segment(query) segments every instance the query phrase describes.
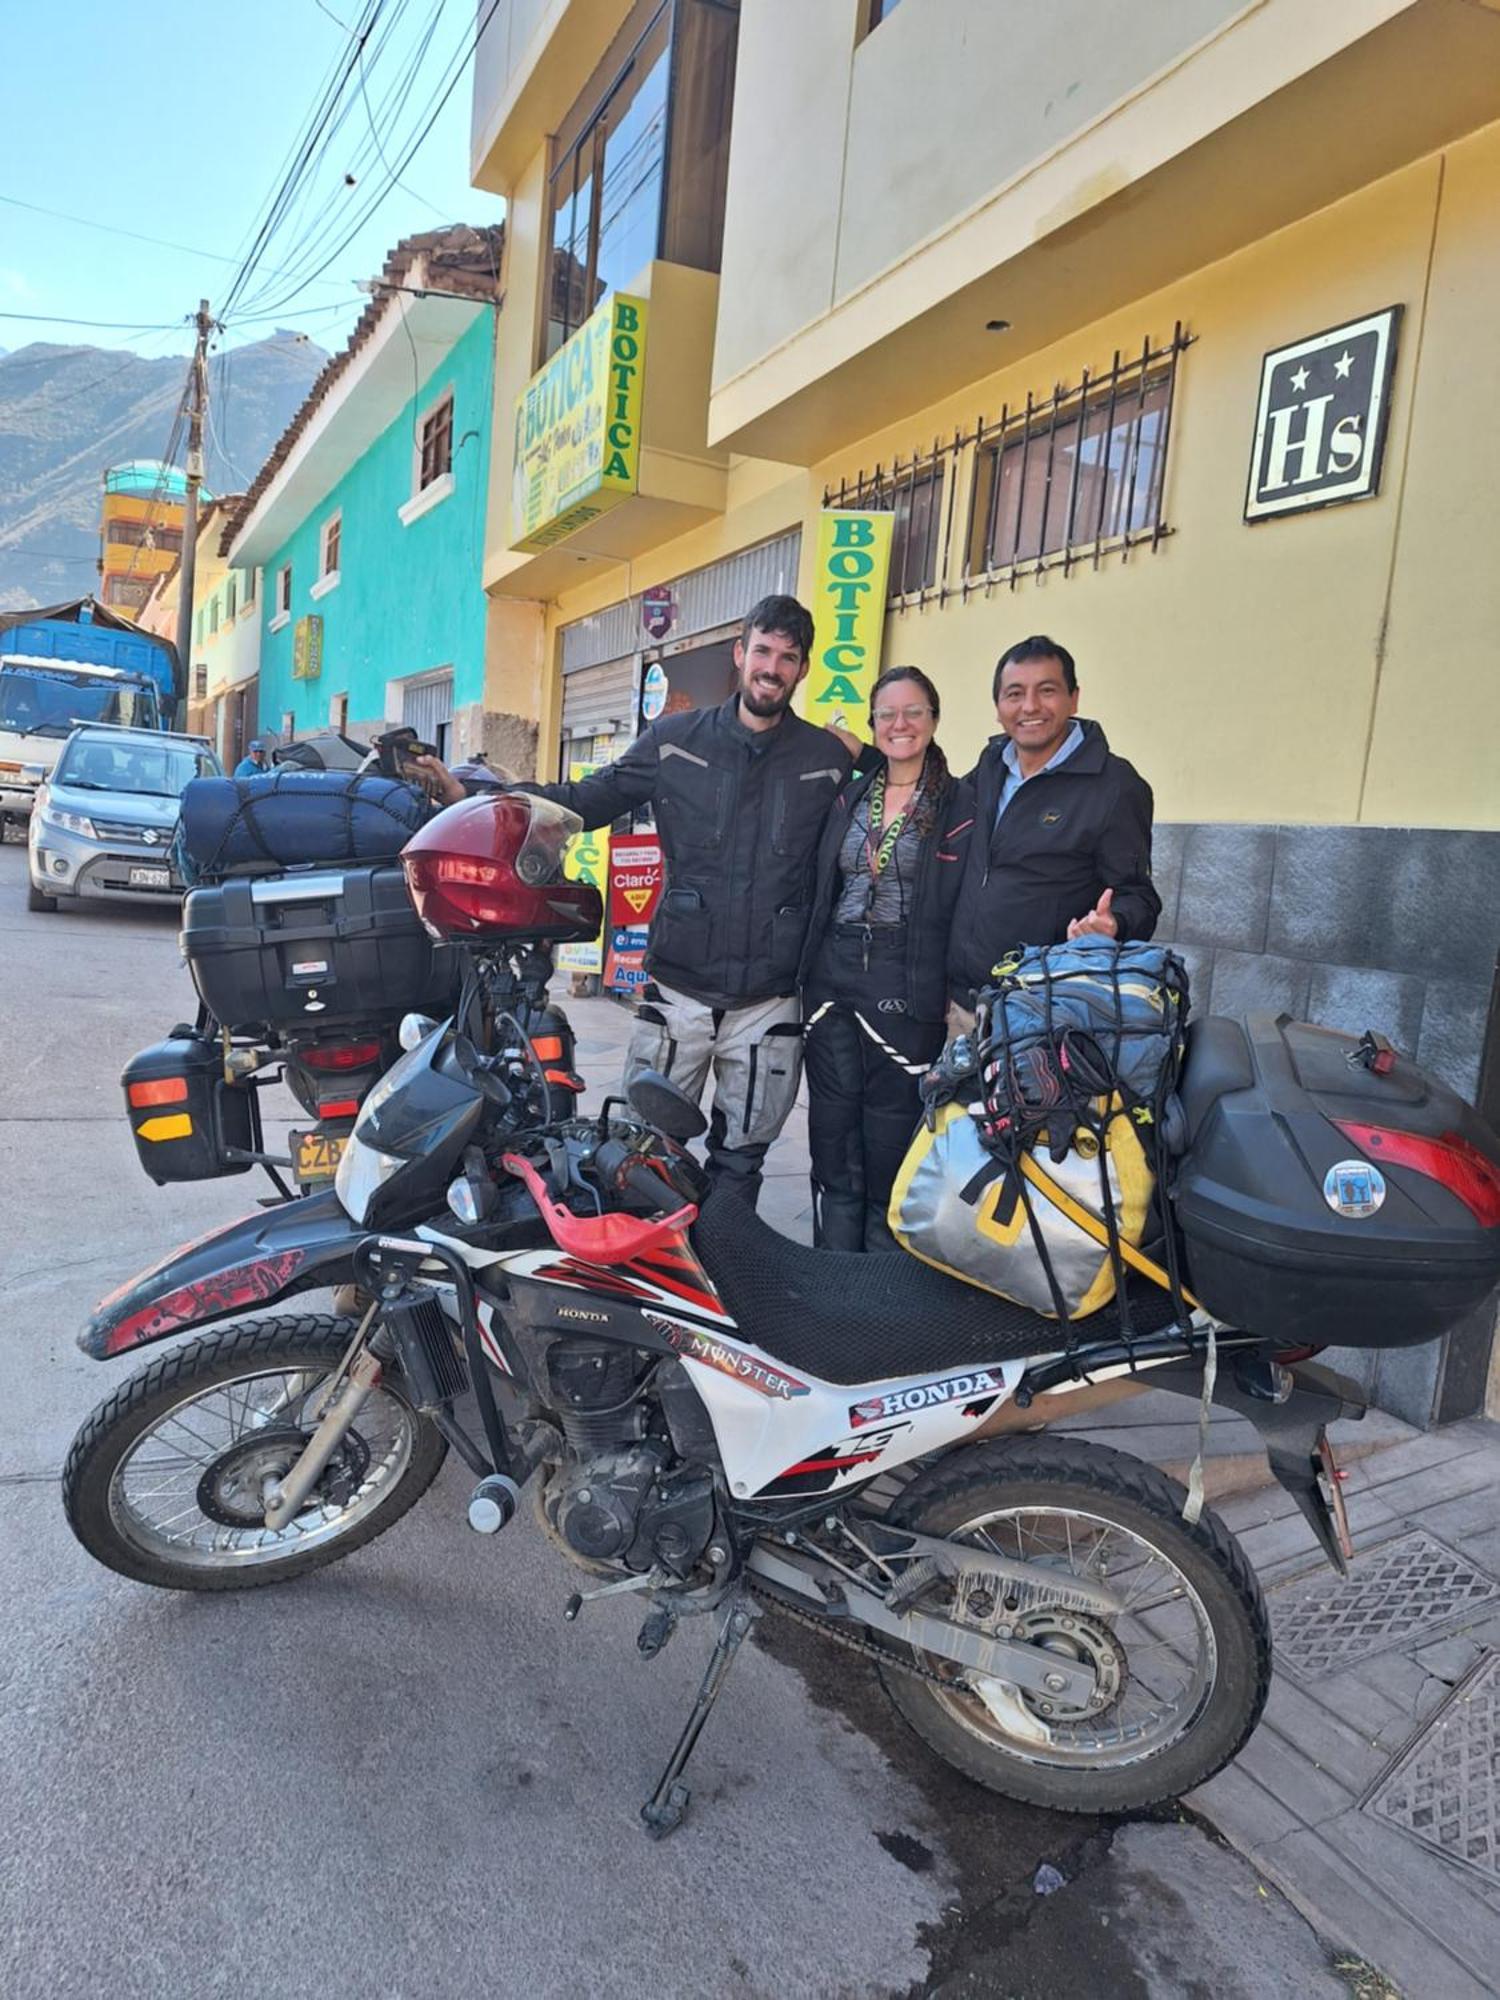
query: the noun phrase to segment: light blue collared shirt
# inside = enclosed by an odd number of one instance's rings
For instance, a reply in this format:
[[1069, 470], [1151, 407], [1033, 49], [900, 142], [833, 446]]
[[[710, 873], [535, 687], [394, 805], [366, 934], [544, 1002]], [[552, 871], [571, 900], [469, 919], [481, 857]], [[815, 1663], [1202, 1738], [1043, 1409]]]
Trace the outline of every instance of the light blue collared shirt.
[[[1001, 755], [1008, 773], [1000, 793], [996, 818], [997, 824], [1014, 795], [1027, 780], [1019, 767], [1019, 756], [1014, 740], [1006, 739]], [[1081, 724], [1075, 719], [1070, 731], [1055, 753], [1039, 771], [1029, 774], [1034, 777], [1058, 767], [1074, 754], [1085, 740]]]

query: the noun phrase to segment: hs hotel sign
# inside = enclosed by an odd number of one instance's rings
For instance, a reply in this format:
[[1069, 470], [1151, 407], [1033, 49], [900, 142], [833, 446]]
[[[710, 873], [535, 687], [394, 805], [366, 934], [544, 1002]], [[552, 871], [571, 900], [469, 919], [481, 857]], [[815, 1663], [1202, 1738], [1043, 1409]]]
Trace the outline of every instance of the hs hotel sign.
[[1401, 309], [1395, 306], [1268, 353], [1263, 361], [1256, 429], [1244, 517], [1249, 522], [1368, 497], [1378, 491]]

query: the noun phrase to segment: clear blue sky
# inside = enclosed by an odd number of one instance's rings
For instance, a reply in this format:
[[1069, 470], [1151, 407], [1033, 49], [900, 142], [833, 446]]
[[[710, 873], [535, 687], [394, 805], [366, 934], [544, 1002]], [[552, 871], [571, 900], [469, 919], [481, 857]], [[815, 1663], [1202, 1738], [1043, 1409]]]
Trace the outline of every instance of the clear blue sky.
[[[489, 223], [503, 216], [503, 203], [469, 188], [467, 168], [475, 0], [154, 0], [52, 0], [4, 9], [4, 143], [0, 153], [0, 301], [0, 348], [13, 351], [35, 340], [90, 344], [161, 356], [190, 350], [191, 330], [179, 324], [205, 296], [217, 307], [334, 64], [352, 49], [350, 30], [380, 8], [365, 48], [363, 94], [356, 67], [341, 103], [350, 107], [298, 205], [273, 239], [222, 339], [227, 348], [270, 333], [275, 325], [298, 328], [327, 348], [341, 345], [365, 301], [353, 282], [378, 272], [388, 249], [403, 236], [447, 222]], [[462, 59], [462, 74], [420, 149], [371, 214], [364, 216]], [[87, 223], [32, 212], [17, 202], [46, 207]], [[67, 325], [67, 319], [121, 322], [117, 328]], [[167, 240], [181, 249], [131, 239], [124, 231]]]

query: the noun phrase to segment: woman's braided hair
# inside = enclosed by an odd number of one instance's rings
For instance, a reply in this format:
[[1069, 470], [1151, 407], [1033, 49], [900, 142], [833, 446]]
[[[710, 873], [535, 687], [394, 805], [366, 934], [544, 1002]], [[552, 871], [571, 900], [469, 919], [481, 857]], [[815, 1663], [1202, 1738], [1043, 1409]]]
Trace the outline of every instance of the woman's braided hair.
[[[913, 832], [925, 840], [934, 830], [938, 813], [938, 800], [950, 774], [945, 755], [935, 737], [927, 749], [921, 777], [922, 792], [912, 822]], [[936, 686], [923, 671], [912, 665], [897, 665], [885, 671], [875, 682], [870, 693], [871, 725], [873, 736], [873, 713], [878, 698], [884, 690], [896, 683], [905, 681], [914, 682], [928, 700], [935, 724], [940, 719], [940, 698]]]

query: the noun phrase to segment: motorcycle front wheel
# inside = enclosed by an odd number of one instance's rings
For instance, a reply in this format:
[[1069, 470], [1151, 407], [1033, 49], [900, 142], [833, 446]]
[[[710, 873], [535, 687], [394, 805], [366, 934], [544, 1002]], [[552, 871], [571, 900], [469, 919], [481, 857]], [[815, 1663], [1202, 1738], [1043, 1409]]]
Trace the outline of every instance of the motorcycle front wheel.
[[[1095, 1693], [1076, 1709], [914, 1652], [921, 1676], [882, 1666], [881, 1679], [892, 1702], [923, 1740], [949, 1763], [992, 1790], [1054, 1810], [1096, 1813], [1134, 1810], [1179, 1797], [1203, 1783], [1237, 1754], [1256, 1726], [1269, 1691], [1272, 1640], [1265, 1605], [1249, 1562], [1226, 1528], [1206, 1510], [1191, 1527], [1181, 1517], [1185, 1489], [1151, 1466], [1107, 1447], [1044, 1436], [959, 1449], [927, 1469], [901, 1494], [888, 1519], [955, 1544], [959, 1576], [937, 1581], [922, 1608], [986, 1632], [1024, 1638], [1095, 1669]], [[997, 1591], [981, 1572], [962, 1574], [964, 1545], [1024, 1561], [1039, 1572], [1086, 1578], [1115, 1592], [1121, 1608], [1110, 1616], [1054, 1608]]]
[[446, 1442], [431, 1421], [410, 1406], [399, 1380], [387, 1376], [367, 1400], [300, 1513], [279, 1531], [264, 1525], [265, 1490], [291, 1468], [317, 1424], [326, 1390], [354, 1333], [352, 1321], [300, 1314], [245, 1321], [194, 1340], [151, 1363], [97, 1409], [74, 1440], [62, 1475], [63, 1500], [74, 1535], [98, 1561], [121, 1575], [159, 1587], [201, 1591], [240, 1589], [289, 1580], [339, 1559], [383, 1534], [421, 1498], [444, 1462]]

